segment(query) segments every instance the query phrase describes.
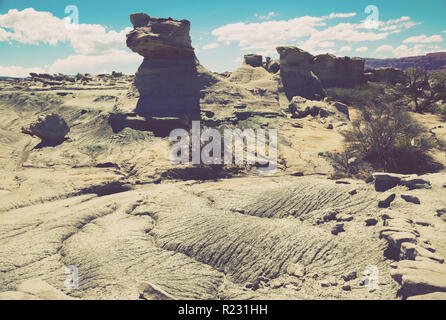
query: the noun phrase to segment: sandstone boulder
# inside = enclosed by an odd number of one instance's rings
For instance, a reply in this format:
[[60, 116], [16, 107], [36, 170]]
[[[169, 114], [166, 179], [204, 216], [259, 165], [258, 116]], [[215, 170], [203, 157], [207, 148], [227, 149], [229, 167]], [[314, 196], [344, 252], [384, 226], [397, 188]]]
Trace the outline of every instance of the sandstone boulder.
[[348, 106], [344, 104], [336, 102], [332, 103], [328, 103], [324, 101], [320, 101], [310, 100], [299, 96], [293, 97], [293, 98], [289, 104], [288, 109], [291, 114], [292, 118], [302, 119], [308, 116], [324, 118], [330, 118], [337, 121], [346, 121], [350, 119]]
[[274, 74], [278, 72], [279, 72], [280, 68], [280, 61], [276, 60], [273, 60], [268, 64], [267, 71]]
[[263, 57], [261, 55], [255, 54], [248, 54], [244, 56], [244, 63], [249, 65], [253, 67], [261, 67], [263, 66], [262, 61], [263, 61]]
[[186, 20], [179, 21], [171, 19], [157, 18], [141, 13], [135, 13], [129, 16], [134, 28], [127, 36], [127, 46], [133, 51], [144, 57], [143, 62], [136, 73], [134, 85], [141, 94], [135, 111], [140, 115], [148, 118], [155, 117], [200, 118], [200, 87], [197, 72], [198, 61], [191, 45], [190, 30], [190, 22]]
[[64, 119], [57, 114], [53, 113], [45, 116], [41, 116], [27, 127], [22, 129], [23, 132], [31, 135], [39, 137], [43, 142], [59, 142], [63, 141], [65, 137], [68, 133], [70, 129]]
[[441, 292], [442, 293], [446, 292], [446, 266], [435, 262], [427, 261], [417, 261], [403, 260], [394, 265], [395, 269], [391, 271], [391, 275], [396, 281], [402, 285], [402, 289], [401, 291], [404, 297], [429, 294]]

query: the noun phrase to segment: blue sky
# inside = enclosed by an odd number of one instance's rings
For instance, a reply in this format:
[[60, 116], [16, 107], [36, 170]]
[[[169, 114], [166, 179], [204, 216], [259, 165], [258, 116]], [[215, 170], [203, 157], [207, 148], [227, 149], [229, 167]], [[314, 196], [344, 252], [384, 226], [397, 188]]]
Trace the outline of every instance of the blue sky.
[[[172, 0], [157, 1], [147, 0], [141, 1], [61, 0], [24, 1], [20, 0], [0, 0], [0, 75], [25, 76], [30, 72], [41, 72], [74, 74], [78, 72], [99, 73], [115, 70], [130, 74], [135, 72], [143, 58], [125, 48], [125, 35], [132, 27], [128, 16], [133, 12], [144, 12], [152, 16], [191, 20], [192, 41], [199, 59], [204, 66], [214, 71], [231, 71], [238, 67], [244, 54], [257, 53], [277, 58], [275, 47], [284, 44], [295, 45], [314, 54], [329, 52], [339, 56], [383, 57], [399, 57], [425, 54], [429, 52], [446, 51], [446, 25], [444, 15], [446, 11], [446, 0], [412, 1], [389, 0], [383, 1], [336, 1], [330, 0], [306, 1], [258, 0], [254, 1]], [[71, 15], [73, 11], [65, 13], [66, 6], [75, 6], [78, 11], [78, 25], [73, 27]]]

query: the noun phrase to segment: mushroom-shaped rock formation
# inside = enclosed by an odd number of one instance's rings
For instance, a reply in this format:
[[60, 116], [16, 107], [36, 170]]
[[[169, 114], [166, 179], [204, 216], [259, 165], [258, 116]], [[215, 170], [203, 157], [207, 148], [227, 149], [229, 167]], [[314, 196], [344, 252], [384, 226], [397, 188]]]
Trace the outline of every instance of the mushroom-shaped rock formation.
[[186, 20], [177, 21], [170, 18], [155, 18], [143, 13], [132, 13], [130, 19], [134, 28], [127, 36], [127, 46], [133, 51], [144, 57], [143, 62], [136, 73], [134, 85], [141, 94], [135, 112], [147, 118], [160, 117], [177, 117], [185, 119], [196, 119], [200, 117], [200, 86], [197, 74], [198, 61], [191, 45], [190, 30], [190, 22]]

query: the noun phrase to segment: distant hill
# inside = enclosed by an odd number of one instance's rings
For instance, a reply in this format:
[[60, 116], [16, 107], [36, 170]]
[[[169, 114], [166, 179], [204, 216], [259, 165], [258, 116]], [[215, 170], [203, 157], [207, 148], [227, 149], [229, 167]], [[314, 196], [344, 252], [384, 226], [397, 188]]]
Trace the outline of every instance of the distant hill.
[[400, 58], [388, 59], [378, 59], [366, 58], [366, 63], [365, 68], [368, 69], [373, 68], [388, 67], [392, 67], [399, 68], [405, 70], [409, 68], [418, 66], [430, 71], [446, 70], [446, 52], [439, 52], [437, 53], [430, 53], [424, 56], [417, 56]]
[[0, 76], [0, 80], [9, 80], [20, 79], [24, 79], [22, 78], [13, 77], [5, 76]]

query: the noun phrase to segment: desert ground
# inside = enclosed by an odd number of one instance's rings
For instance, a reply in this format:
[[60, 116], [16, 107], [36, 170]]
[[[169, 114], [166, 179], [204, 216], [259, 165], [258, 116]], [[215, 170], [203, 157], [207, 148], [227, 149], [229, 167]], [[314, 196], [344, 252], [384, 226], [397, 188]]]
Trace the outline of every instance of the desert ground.
[[[323, 154], [343, 150], [343, 131], [357, 116], [358, 106], [339, 104], [328, 99], [303, 98], [302, 103], [328, 112], [299, 118], [290, 114], [290, 99], [282, 88], [281, 73], [253, 63], [247, 58], [241, 67], [232, 73], [216, 75], [198, 64], [199, 87], [199, 110], [202, 126], [207, 128], [278, 129], [278, 168], [273, 174], [261, 175], [256, 165], [174, 165], [169, 158], [169, 131], [179, 123], [176, 119], [149, 119], [135, 112], [143, 91], [135, 89], [135, 77], [117, 73], [105, 75], [79, 75], [74, 78], [34, 76], [26, 79], [0, 81], [0, 299], [209, 299], [213, 300], [250, 299], [446, 299], [446, 173], [445, 169], [420, 175], [408, 174], [374, 173], [364, 179], [336, 176], [334, 167]], [[65, 120], [70, 131], [62, 141], [51, 143], [25, 130], [41, 115], [56, 114]], [[413, 114], [415, 118], [440, 139], [446, 139], [445, 117], [437, 114]], [[78, 289], [66, 288], [67, 266], [75, 266], [78, 271]], [[435, 160], [446, 165], [446, 152], [437, 150], [432, 153]], [[376, 287], [370, 288], [370, 270], [377, 271]]]

